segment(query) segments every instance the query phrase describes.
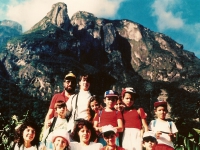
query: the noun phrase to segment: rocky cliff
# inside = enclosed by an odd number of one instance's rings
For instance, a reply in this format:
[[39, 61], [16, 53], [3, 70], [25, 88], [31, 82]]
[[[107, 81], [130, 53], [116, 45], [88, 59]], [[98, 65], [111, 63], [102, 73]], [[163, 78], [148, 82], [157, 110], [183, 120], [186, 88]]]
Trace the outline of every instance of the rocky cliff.
[[183, 45], [176, 42], [168, 36], [161, 33], [154, 32], [138, 23], [128, 20], [111, 20], [95, 17], [92, 13], [80, 11], [76, 13], [69, 19], [67, 12], [67, 5], [63, 3], [58, 3], [53, 5], [52, 9], [41, 21], [37, 23], [28, 31], [19, 37], [13, 39], [8, 42], [6, 48], [3, 49], [1, 55], [1, 65], [4, 70], [3, 78], [12, 79], [12, 82], [17, 84], [20, 89], [26, 92], [33, 97], [44, 100], [50, 100], [54, 92], [62, 90], [62, 80], [65, 74], [71, 70], [77, 74], [84, 71], [94, 75], [94, 81], [92, 85], [91, 90], [95, 93], [102, 95], [105, 90], [112, 88], [120, 92], [121, 88], [127, 86], [133, 86], [140, 95], [140, 102], [145, 107], [149, 109], [149, 105], [156, 99], [160, 88], [166, 88], [173, 97], [172, 101], [175, 103], [175, 91], [184, 95], [195, 93], [196, 98], [191, 101], [191, 107], [195, 107], [195, 104], [198, 100], [200, 80], [198, 79], [200, 75], [200, 60], [191, 52], [184, 50]]

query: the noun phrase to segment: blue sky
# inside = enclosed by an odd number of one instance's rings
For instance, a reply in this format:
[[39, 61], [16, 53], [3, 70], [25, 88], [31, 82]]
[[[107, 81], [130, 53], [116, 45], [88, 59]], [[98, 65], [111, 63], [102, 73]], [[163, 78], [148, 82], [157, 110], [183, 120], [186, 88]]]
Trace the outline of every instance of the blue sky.
[[119, 19], [127, 19], [139, 23], [153, 31], [163, 33], [169, 36], [177, 42], [183, 45], [185, 50], [189, 51], [194, 52], [197, 57], [200, 58], [200, 1], [198, 0], [0, 0], [0, 21], [6, 19], [16, 21], [23, 26], [23, 31], [30, 29], [33, 25], [42, 19], [51, 9], [52, 5], [58, 2], [63, 2], [67, 4], [68, 10], [68, 14], [70, 18], [76, 12], [80, 10], [85, 11], [92, 13], [97, 17], [107, 18], [112, 20]]

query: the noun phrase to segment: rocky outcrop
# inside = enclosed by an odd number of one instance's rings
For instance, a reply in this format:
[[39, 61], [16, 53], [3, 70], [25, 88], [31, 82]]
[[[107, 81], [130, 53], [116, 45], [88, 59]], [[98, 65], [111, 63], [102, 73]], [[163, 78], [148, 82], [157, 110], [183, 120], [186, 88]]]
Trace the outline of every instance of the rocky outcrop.
[[38, 28], [40, 29], [44, 29], [48, 28], [48, 23], [52, 23], [53, 25], [57, 26], [65, 31], [68, 31], [70, 23], [70, 22], [68, 14], [67, 5], [61, 2], [57, 3], [52, 6], [52, 10], [49, 12], [47, 14], [42, 20], [35, 25], [28, 31], [26, 32], [29, 33], [38, 29]]

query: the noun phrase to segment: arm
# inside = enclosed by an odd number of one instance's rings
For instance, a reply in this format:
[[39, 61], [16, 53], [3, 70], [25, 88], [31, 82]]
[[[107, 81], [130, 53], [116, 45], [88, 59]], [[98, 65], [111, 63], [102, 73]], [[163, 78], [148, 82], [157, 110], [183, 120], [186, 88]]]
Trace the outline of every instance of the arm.
[[98, 127], [99, 122], [98, 121], [94, 121], [94, 123], [93, 127], [94, 127], [96, 131], [100, 131], [101, 129], [101, 127]]
[[147, 132], [148, 131], [148, 127], [146, 119], [141, 119], [143, 127], [144, 127], [144, 132]]
[[118, 119], [117, 121], [118, 127], [116, 127], [118, 133], [119, 132], [123, 132], [124, 128], [122, 119]]
[[45, 121], [44, 126], [46, 130], [51, 124], [50, 120], [52, 117], [50, 116], [54, 116], [53, 112], [54, 113], [53, 109], [49, 109], [47, 114], [45, 118]]

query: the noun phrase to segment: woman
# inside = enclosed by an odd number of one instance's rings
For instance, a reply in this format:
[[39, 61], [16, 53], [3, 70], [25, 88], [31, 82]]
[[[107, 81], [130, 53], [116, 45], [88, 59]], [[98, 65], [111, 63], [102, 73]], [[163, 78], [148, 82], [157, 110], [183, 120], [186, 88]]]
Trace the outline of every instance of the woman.
[[24, 122], [16, 131], [16, 134], [14, 150], [36, 150], [38, 149], [39, 137], [39, 133], [37, 125], [33, 122], [29, 121]]
[[93, 142], [96, 140], [96, 132], [94, 128], [92, 123], [88, 121], [83, 119], [81, 119], [77, 120], [77, 121], [73, 131], [70, 136], [71, 136], [72, 140], [76, 141], [75, 142], [71, 142], [70, 145], [72, 150], [97, 150], [103, 147], [102, 144]]

